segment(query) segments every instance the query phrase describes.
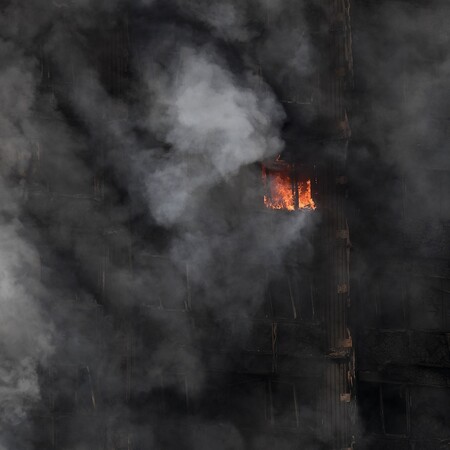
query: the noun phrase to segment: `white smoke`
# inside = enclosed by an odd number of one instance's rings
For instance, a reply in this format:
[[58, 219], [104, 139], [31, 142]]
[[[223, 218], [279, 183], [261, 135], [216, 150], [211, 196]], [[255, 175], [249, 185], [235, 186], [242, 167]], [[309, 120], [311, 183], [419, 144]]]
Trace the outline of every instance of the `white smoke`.
[[[151, 177], [147, 177], [147, 189], [152, 209], [157, 219], [163, 223], [172, 223], [182, 220], [188, 208], [195, 208], [196, 199], [201, 199], [202, 190], [206, 190], [216, 183], [237, 174], [240, 168], [279, 153], [284, 148], [278, 132], [284, 114], [271, 92], [262, 97], [256, 93], [249, 84], [242, 84], [208, 46], [198, 49], [183, 47], [171, 62], [170, 73], [159, 71], [149, 63], [148, 73], [148, 88], [150, 92], [150, 112], [147, 123], [149, 129], [173, 147], [173, 151]], [[157, 73], [156, 79], [149, 74]]]

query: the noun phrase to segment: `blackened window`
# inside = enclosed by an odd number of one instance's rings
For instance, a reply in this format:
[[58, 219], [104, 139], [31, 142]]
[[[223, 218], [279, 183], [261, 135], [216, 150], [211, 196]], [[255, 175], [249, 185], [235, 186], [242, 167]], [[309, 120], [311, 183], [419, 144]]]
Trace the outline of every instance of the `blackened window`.
[[370, 383], [360, 382], [358, 390], [358, 396], [360, 400], [360, 410], [364, 425], [368, 433], [382, 434], [382, 421], [380, 407], [380, 398], [379, 385], [374, 383]]
[[385, 434], [402, 435], [407, 434], [407, 414], [406, 391], [405, 386], [389, 384], [381, 384], [381, 390], [382, 410], [384, 422]]
[[374, 434], [401, 435], [406, 435], [408, 430], [407, 419], [407, 392], [405, 386], [401, 385], [384, 383], [382, 384], [361, 382], [358, 390], [360, 401], [361, 415], [367, 431]]

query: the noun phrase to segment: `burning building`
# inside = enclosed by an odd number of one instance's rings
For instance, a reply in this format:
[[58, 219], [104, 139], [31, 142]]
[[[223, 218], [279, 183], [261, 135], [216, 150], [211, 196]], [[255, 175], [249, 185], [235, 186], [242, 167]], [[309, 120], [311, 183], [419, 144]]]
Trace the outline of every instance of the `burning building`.
[[[376, 83], [362, 93], [361, 86], [370, 81], [371, 61], [365, 48], [375, 45], [364, 27], [388, 18], [372, 14], [373, 2], [350, 0], [265, 2], [260, 0], [218, 2], [141, 0], [136, 2], [91, 0], [84, 2], [3, 2], [1, 16], [5, 31], [1, 49], [9, 62], [2, 78], [4, 108], [0, 125], [4, 138], [4, 206], [2, 227], [6, 256], [2, 269], [9, 284], [5, 291], [11, 325], [6, 326], [5, 361], [0, 367], [8, 412], [0, 413], [0, 447], [7, 449], [301, 449], [442, 448], [446, 443], [444, 399], [447, 373], [445, 305], [446, 285], [446, 252], [410, 260], [410, 253], [392, 255], [392, 246], [404, 224], [387, 227], [370, 217], [375, 209], [383, 219], [395, 210], [389, 196], [406, 202], [403, 170], [395, 171], [383, 157], [362, 158], [364, 148], [378, 148], [369, 127], [381, 119], [372, 115], [367, 125], [363, 108], [378, 99]], [[445, 218], [446, 171], [439, 171], [435, 180], [441, 196], [440, 211]], [[425, 296], [432, 293], [438, 309], [428, 308]], [[359, 42], [352, 45], [351, 21]], [[378, 194], [373, 194], [367, 180], [374, 180]], [[350, 261], [351, 239], [357, 250]], [[387, 229], [386, 246], [378, 245]], [[354, 74], [353, 47], [358, 58]], [[430, 424], [429, 438], [422, 436]]]
[[316, 208], [312, 193], [312, 186], [311, 179], [301, 179], [296, 166], [277, 159], [271, 167], [263, 165], [262, 171], [263, 182], [267, 191], [264, 197], [264, 203], [267, 208], [274, 209], [293, 211], [301, 209], [314, 209]]
[[[355, 117], [366, 117], [363, 122], [353, 127], [354, 135], [358, 135], [353, 155], [354, 179], [359, 188], [358, 200], [369, 203], [354, 216], [353, 237], [359, 242], [360, 252], [354, 256], [354, 291], [358, 299], [353, 316], [358, 323], [354, 338], [357, 343], [357, 394], [361, 417], [360, 444], [363, 448], [403, 449], [443, 449], [449, 447], [449, 398], [448, 295], [445, 286], [448, 281], [449, 256], [448, 249], [448, 151], [442, 119], [448, 112], [447, 98], [449, 90], [444, 68], [448, 62], [448, 33], [444, 31], [449, 15], [448, 5], [441, 2], [400, 2], [384, 3], [354, 1], [352, 11], [353, 23], [360, 24], [354, 31], [354, 55], [359, 68], [355, 73], [355, 84], [358, 88], [358, 104], [355, 108]], [[394, 62], [382, 49], [396, 48]], [[365, 157], [355, 155], [361, 149], [369, 150]], [[374, 53], [380, 57], [376, 63], [371, 59]]]

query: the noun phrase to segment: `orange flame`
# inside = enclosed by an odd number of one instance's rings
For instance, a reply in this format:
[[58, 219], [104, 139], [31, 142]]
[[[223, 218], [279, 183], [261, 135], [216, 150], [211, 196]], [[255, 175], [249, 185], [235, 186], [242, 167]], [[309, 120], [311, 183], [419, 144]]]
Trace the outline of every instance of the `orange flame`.
[[264, 197], [264, 203], [267, 208], [274, 209], [293, 211], [297, 209], [316, 209], [315, 203], [312, 197], [311, 184], [311, 180], [301, 181], [293, 179], [288, 170], [280, 170], [268, 171], [263, 165], [263, 179], [267, 189], [267, 193]]
[[306, 182], [304, 181], [298, 183], [299, 208], [309, 208], [313, 210], [317, 208], [314, 201], [312, 197], [311, 186], [311, 180], [307, 180]]

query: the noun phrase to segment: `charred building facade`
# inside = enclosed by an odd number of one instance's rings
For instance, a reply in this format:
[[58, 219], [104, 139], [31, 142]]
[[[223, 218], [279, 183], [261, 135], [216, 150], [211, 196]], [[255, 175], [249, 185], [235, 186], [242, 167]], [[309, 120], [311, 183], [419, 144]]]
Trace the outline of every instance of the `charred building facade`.
[[[446, 64], [444, 19], [432, 10], [403, 1], [386, 3], [359, 0], [295, 1], [111, 1], [90, 0], [83, 2], [2, 2], [4, 72], [1, 93], [5, 107], [1, 114], [4, 205], [1, 226], [5, 281], [5, 357], [1, 369], [6, 413], [0, 414], [0, 448], [11, 449], [331, 449], [441, 449], [448, 445], [448, 298], [447, 173], [445, 149], [445, 104], [435, 107], [439, 114], [422, 124], [422, 115], [409, 112], [429, 105], [419, 95], [409, 102], [408, 92], [420, 82], [443, 93]], [[404, 43], [424, 13], [428, 21], [417, 41]], [[403, 142], [415, 150], [410, 154], [394, 150]], [[402, 53], [390, 64], [389, 44]], [[430, 57], [424, 42], [436, 44]], [[431, 151], [430, 168], [422, 166]], [[386, 43], [374, 30], [386, 32]]]
[[448, 5], [441, 2], [386, 2], [354, 1], [352, 7], [354, 55], [358, 63], [355, 73], [354, 113], [359, 122], [353, 122], [355, 152], [352, 176], [359, 192], [355, 195], [360, 206], [352, 229], [354, 238], [358, 240], [360, 251], [353, 254], [357, 304], [354, 315], [356, 322], [358, 397], [362, 424], [360, 444], [363, 448], [390, 449], [443, 449], [449, 447], [449, 319], [448, 312], [449, 228], [449, 162], [447, 128], [449, 84], [446, 73], [448, 61]]

